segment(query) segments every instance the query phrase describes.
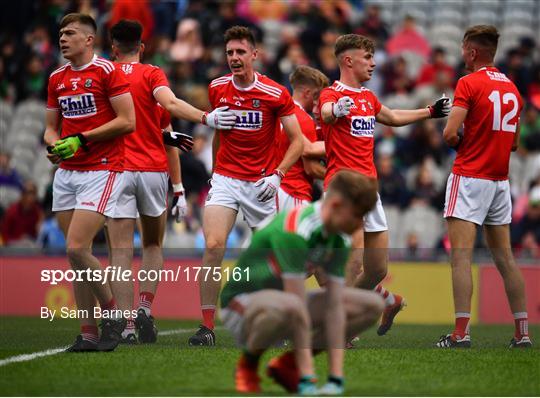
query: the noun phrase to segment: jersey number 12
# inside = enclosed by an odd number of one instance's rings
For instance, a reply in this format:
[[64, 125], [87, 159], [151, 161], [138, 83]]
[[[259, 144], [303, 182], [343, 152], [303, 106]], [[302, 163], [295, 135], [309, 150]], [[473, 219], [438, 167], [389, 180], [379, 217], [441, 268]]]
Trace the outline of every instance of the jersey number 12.
[[515, 94], [510, 92], [506, 92], [502, 97], [502, 101], [505, 105], [512, 101], [513, 107], [508, 113], [507, 112], [504, 116], [501, 121], [501, 96], [499, 90], [495, 90], [491, 92], [488, 98], [493, 104], [493, 120], [492, 129], [495, 131], [500, 131], [516, 133], [517, 123], [512, 124], [508, 122], [516, 116], [518, 108], [518, 102], [517, 98]]

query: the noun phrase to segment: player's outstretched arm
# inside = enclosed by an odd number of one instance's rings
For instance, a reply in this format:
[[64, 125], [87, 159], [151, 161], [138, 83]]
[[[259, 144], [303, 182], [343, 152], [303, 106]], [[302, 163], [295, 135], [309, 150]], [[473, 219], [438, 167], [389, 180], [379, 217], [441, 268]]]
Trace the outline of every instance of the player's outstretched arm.
[[325, 145], [324, 141], [319, 141], [311, 142], [304, 136], [303, 140], [304, 144], [304, 150], [302, 154], [303, 157], [322, 158], [326, 156]]
[[348, 115], [352, 106], [354, 102], [350, 97], [346, 96], [338, 99], [337, 102], [327, 102], [322, 105], [321, 110], [321, 117], [324, 123], [329, 124], [333, 124], [340, 118]]
[[156, 101], [175, 117], [196, 123], [200, 123], [222, 130], [228, 130], [234, 127], [236, 120], [236, 116], [225, 107], [216, 108], [216, 109], [209, 113], [203, 111], [196, 108], [184, 101], [177, 98], [170, 88], [163, 86], [153, 94]]
[[328, 352], [329, 370], [331, 375], [338, 377], [343, 377], [343, 368], [346, 322], [345, 309], [343, 303], [343, 281], [332, 278], [328, 278], [325, 288], [326, 289], [325, 326]]
[[448, 146], [455, 148], [460, 144], [461, 138], [458, 133], [467, 115], [468, 111], [467, 109], [457, 106], [453, 106], [447, 121], [447, 123], [443, 131], [443, 137]]
[[451, 105], [450, 99], [444, 96], [443, 96], [434, 103], [426, 108], [411, 110], [393, 110], [382, 105], [380, 112], [376, 116], [377, 122], [384, 124], [388, 126], [397, 127], [407, 125], [412, 123], [430, 118], [439, 118], [446, 117], [450, 113]]
[[136, 122], [134, 105], [130, 92], [116, 97], [110, 100], [111, 105], [116, 114], [116, 117], [110, 121], [92, 130], [82, 132], [85, 139], [89, 141], [104, 141], [126, 134], [133, 132], [135, 130]]

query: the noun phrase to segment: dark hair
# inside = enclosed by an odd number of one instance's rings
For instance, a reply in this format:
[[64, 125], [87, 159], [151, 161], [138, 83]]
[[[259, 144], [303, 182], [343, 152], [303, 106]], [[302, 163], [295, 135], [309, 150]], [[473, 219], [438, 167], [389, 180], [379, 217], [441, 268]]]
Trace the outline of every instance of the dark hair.
[[347, 34], [339, 37], [336, 41], [334, 53], [337, 58], [341, 53], [342, 53], [350, 49], [363, 49], [370, 53], [374, 53], [375, 46], [373, 41], [367, 37], [356, 34]]
[[328, 195], [335, 193], [339, 193], [353, 204], [358, 215], [363, 215], [370, 211], [375, 205], [377, 201], [377, 195], [376, 180], [367, 177], [353, 170], [341, 170], [335, 174], [328, 187]]
[[91, 27], [94, 33], [97, 32], [97, 26], [95, 21], [90, 15], [79, 13], [71, 13], [64, 16], [61, 21], [59, 28], [61, 29], [72, 23], [78, 22], [79, 23], [86, 26]]
[[228, 29], [227, 29], [224, 35], [224, 40], [225, 44], [232, 40], [241, 40], [245, 39], [253, 46], [251, 47], [256, 47], [256, 43], [254, 34], [248, 27], [242, 26], [234, 26]]
[[463, 38], [463, 43], [473, 43], [483, 48], [487, 51], [489, 56], [494, 57], [497, 49], [498, 44], [499, 34], [496, 27], [491, 25], [474, 25], [476, 26], [469, 27], [466, 31]]
[[312, 86], [320, 90], [329, 85], [329, 79], [325, 74], [318, 70], [309, 66], [303, 65], [299, 65], [293, 72], [290, 76], [289, 80], [293, 89], [303, 85]]
[[116, 47], [118, 47], [119, 51], [124, 54], [130, 54], [138, 52], [141, 42], [143, 27], [138, 21], [130, 20], [125, 20], [123, 19], [110, 28], [110, 34], [111, 40]]

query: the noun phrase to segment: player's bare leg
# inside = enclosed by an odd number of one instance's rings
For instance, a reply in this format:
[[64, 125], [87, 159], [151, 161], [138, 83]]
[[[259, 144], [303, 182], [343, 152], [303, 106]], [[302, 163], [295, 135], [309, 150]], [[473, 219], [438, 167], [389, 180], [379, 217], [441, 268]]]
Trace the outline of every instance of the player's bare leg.
[[[344, 306], [346, 314], [346, 341], [348, 341], [374, 324], [379, 318], [384, 309], [384, 302], [380, 296], [373, 292], [361, 289], [351, 288], [346, 288], [343, 293], [344, 302]], [[268, 375], [285, 388], [289, 393], [296, 393], [300, 375], [291, 351], [289, 351], [269, 361], [268, 369]], [[327, 341], [324, 327], [325, 321], [324, 313], [325, 301], [325, 292], [321, 290], [315, 292], [311, 292], [308, 297], [308, 309], [312, 324], [314, 354], [318, 354], [327, 348]], [[332, 347], [340, 349], [345, 347]]]
[[362, 273], [363, 264], [364, 258], [364, 232], [363, 226], [351, 235], [351, 250], [349, 258], [346, 265], [345, 274], [345, 285], [348, 287], [354, 287], [357, 280]]
[[380, 336], [385, 335], [392, 326], [394, 318], [404, 307], [406, 303], [402, 297], [387, 290], [380, 284], [387, 275], [388, 267], [388, 231], [382, 231], [378, 232], [364, 232], [364, 241], [365, 247], [363, 260], [364, 264], [362, 272], [357, 279], [355, 286], [362, 289], [375, 290], [385, 301], [386, 307], [379, 327], [377, 332]]
[[490, 249], [493, 260], [503, 280], [510, 308], [513, 314], [515, 322], [515, 333], [511, 343], [511, 347], [529, 347], [532, 345], [528, 334], [528, 318], [526, 304], [526, 300], [525, 285], [523, 277], [519, 269], [516, 265], [511, 248], [509, 225], [484, 225], [484, 230], [487, 243]]
[[[106, 231], [107, 240], [109, 247], [109, 262], [111, 266], [115, 266], [117, 269], [128, 270], [132, 270], [133, 250], [133, 237], [135, 225], [135, 219], [130, 218], [114, 219], [110, 218], [107, 220]], [[128, 280], [110, 280], [112, 293], [116, 300], [118, 308], [123, 311], [131, 311], [133, 307], [133, 295], [134, 285], [133, 278], [128, 278]], [[127, 319], [127, 326], [122, 334], [123, 342], [132, 344], [136, 342], [135, 335], [134, 319]]]
[[471, 264], [476, 234], [476, 224], [467, 221], [451, 217], [447, 219], [449, 237], [451, 245], [451, 262], [453, 293], [455, 312], [456, 317], [455, 328], [452, 334], [441, 337], [437, 345], [439, 348], [452, 347], [461, 347], [466, 348], [470, 347], [469, 325], [473, 287]]
[[[83, 345], [87, 341], [96, 344], [99, 338], [98, 330], [96, 320], [93, 311], [83, 312], [89, 316], [80, 317], [79, 320], [81, 331], [81, 338], [86, 341], [81, 343]], [[81, 308], [93, 308], [96, 302], [95, 298], [90, 287], [84, 282], [74, 280], [73, 285], [75, 300], [78, 306], [81, 305]], [[58, 211], [56, 217], [60, 228], [66, 237], [67, 235], [74, 210]], [[87, 346], [91, 350], [98, 349], [91, 344]]]
[[[153, 217], [141, 215], [140, 220], [141, 224], [143, 252], [141, 269], [147, 273], [155, 270], [158, 274], [163, 268], [163, 263], [162, 244], [165, 230], [167, 214], [165, 210], [159, 217]], [[154, 324], [154, 319], [151, 314], [151, 305], [157, 291], [159, 280], [150, 280], [146, 279], [139, 281], [139, 303], [137, 313], [136, 325], [139, 333], [139, 341], [142, 343], [154, 343], [157, 339], [157, 329]]]
[[249, 303], [245, 310], [244, 327], [247, 338], [245, 350], [238, 364], [235, 375], [237, 390], [247, 392], [257, 392], [260, 379], [257, 374], [258, 365], [260, 357], [264, 351], [275, 343], [287, 338], [291, 338], [295, 349], [293, 363], [297, 364], [296, 371], [298, 382], [301, 376], [313, 377], [314, 372], [311, 351], [310, 321], [308, 312], [306, 307], [296, 295], [272, 290], [264, 290], [257, 292], [251, 293]]
[[[202, 265], [220, 269], [225, 252], [227, 239], [236, 219], [237, 211], [228, 207], [216, 205], [205, 206], [203, 217], [203, 230], [206, 248], [203, 257]], [[205, 272], [200, 272], [198, 281], [199, 285], [201, 306], [203, 318], [203, 322], [199, 330], [188, 341], [190, 345], [215, 345], [215, 336], [213, 332], [214, 324], [215, 311], [221, 286], [221, 281], [216, 281], [212, 278], [204, 279]]]

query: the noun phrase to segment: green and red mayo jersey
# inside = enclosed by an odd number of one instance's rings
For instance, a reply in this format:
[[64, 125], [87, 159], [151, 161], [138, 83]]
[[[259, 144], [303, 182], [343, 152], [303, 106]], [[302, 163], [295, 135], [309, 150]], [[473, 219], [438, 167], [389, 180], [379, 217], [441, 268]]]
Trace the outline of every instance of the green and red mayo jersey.
[[329, 234], [325, 231], [321, 218], [320, 210], [321, 201], [309, 205], [297, 207], [288, 212], [279, 213], [266, 225], [254, 233], [251, 243], [248, 249], [242, 253], [235, 267], [239, 268], [241, 276], [236, 282], [232, 277], [224, 287], [221, 294], [221, 307], [226, 307], [233, 298], [239, 294], [255, 292], [264, 289], [283, 290], [283, 278], [305, 278], [309, 270], [319, 266], [323, 268], [330, 278], [344, 280], [345, 266], [350, 250], [350, 237], [344, 234]]

